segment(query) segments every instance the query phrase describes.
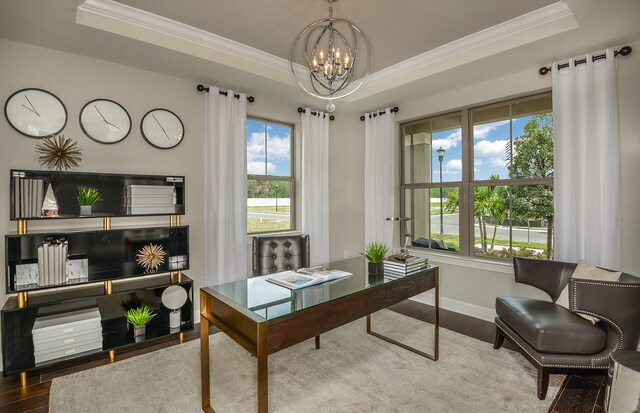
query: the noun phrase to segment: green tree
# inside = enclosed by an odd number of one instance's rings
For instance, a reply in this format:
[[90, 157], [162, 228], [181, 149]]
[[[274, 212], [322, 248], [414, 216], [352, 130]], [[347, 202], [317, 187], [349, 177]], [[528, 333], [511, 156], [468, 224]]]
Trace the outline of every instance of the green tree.
[[[493, 250], [498, 226], [504, 221], [508, 213], [508, 204], [505, 192], [503, 188], [494, 186], [474, 187], [474, 220], [477, 220], [480, 233], [481, 245], [482, 252], [486, 253], [489, 249], [487, 223], [489, 220], [493, 225], [493, 232], [490, 249]], [[459, 195], [458, 191], [453, 191], [448, 194], [444, 203], [444, 210], [448, 213], [456, 213], [459, 209]], [[499, 175], [491, 175], [490, 180], [499, 180]]]
[[[552, 177], [554, 172], [553, 135], [553, 117], [552, 112], [533, 116], [524, 127], [524, 135], [514, 140], [513, 147], [513, 156], [507, 166], [510, 178], [514, 179], [521, 178], [539, 178]], [[552, 259], [553, 204], [553, 192], [550, 185], [518, 185], [511, 188], [512, 206], [512, 214], [513, 218], [520, 221], [537, 220], [547, 220], [547, 258]]]

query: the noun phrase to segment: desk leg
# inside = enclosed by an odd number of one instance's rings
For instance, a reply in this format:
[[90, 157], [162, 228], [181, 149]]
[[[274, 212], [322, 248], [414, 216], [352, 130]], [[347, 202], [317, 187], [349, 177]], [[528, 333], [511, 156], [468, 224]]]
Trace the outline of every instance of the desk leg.
[[258, 382], [258, 413], [268, 413], [268, 330], [268, 322], [257, 323], [257, 356]]
[[434, 340], [434, 349], [433, 360], [437, 361], [439, 357], [439, 266], [435, 270], [435, 292], [434, 303], [435, 307]]
[[371, 315], [367, 315], [366, 320], [366, 329], [367, 333], [398, 346], [415, 353], [432, 360], [437, 361], [439, 357], [439, 268], [435, 268], [435, 301], [434, 299], [435, 311], [434, 336], [434, 349], [433, 354], [429, 354], [388, 337], [373, 331], [372, 328], [372, 324]]
[[209, 349], [209, 321], [205, 316], [201, 315], [200, 325], [201, 363], [202, 407], [204, 412], [211, 413], [215, 413], [211, 406], [210, 391], [210, 372]]

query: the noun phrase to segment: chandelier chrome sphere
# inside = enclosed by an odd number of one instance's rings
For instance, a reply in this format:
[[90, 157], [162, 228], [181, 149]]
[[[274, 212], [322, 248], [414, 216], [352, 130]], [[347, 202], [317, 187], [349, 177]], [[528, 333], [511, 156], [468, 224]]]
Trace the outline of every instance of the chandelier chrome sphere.
[[368, 40], [364, 34], [356, 25], [345, 19], [333, 18], [333, 4], [338, 0], [326, 0], [329, 4], [329, 18], [322, 19], [310, 24], [301, 31], [293, 43], [290, 52], [290, 63], [291, 71], [298, 85], [307, 93], [317, 98], [329, 100], [326, 110], [331, 112], [335, 109], [334, 100], [343, 98], [353, 93], [360, 88], [369, 74], [371, 69], [373, 58]]

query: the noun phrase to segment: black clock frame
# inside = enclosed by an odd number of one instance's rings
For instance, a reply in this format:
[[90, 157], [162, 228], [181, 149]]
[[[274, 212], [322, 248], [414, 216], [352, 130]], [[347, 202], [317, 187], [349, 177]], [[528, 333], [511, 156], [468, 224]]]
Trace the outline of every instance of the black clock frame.
[[[68, 121], [68, 112], [66, 107], [62, 100], [55, 95], [51, 92], [47, 90], [39, 88], [25, 88], [17, 91], [10, 95], [5, 102], [4, 109], [4, 114], [6, 119], [8, 123], [15, 131], [24, 136], [31, 138], [38, 139], [42, 139], [46, 138], [50, 136], [58, 135], [65, 128]], [[59, 130], [45, 136], [36, 136], [28, 134], [18, 129], [11, 121], [8, 116], [7, 111], [7, 107], [12, 98], [19, 93], [23, 92], [33, 90], [43, 92], [48, 94], [52, 96], [61, 104], [65, 114], [65, 118], [64, 122], [62, 126]]]
[[[184, 139], [185, 133], [185, 129], [184, 124], [179, 116], [175, 113], [167, 109], [163, 108], [155, 108], [148, 111], [142, 118], [140, 122], [140, 128], [141, 134], [145, 141], [150, 145], [156, 148], [165, 150], [172, 149], [178, 146]], [[151, 113], [158, 110], [165, 111], [170, 113], [176, 117], [180, 123], [182, 128], [182, 137], [178, 143], [173, 146], [169, 147], [161, 147], [156, 145], [150, 141], [147, 137], [144, 132], [143, 124], [146, 117]]]
[[[86, 136], [90, 139], [98, 143], [103, 144], [113, 144], [118, 143], [122, 141], [130, 135], [132, 128], [132, 119], [130, 115], [126, 109], [122, 105], [115, 101], [110, 99], [104, 98], [98, 98], [90, 101], [85, 104], [80, 111], [78, 117], [79, 124], [81, 129]], [[91, 136], [85, 129], [81, 118], [83, 112], [88, 105], [98, 101], [105, 101], [113, 103], [120, 107], [126, 114], [129, 120], [129, 128], [126, 134], [120, 139], [116, 141], [112, 142], [104, 142], [97, 139]]]

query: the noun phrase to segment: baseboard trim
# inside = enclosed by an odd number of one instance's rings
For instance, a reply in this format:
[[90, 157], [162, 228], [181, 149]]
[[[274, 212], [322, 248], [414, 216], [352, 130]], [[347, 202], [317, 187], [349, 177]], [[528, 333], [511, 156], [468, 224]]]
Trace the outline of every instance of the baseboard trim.
[[[488, 308], [444, 297], [440, 297], [439, 303], [440, 308], [452, 311], [472, 317], [491, 322], [494, 322], [496, 315], [495, 310]], [[434, 296], [432, 292], [426, 292], [410, 298], [411, 300], [433, 306], [434, 304]]]

